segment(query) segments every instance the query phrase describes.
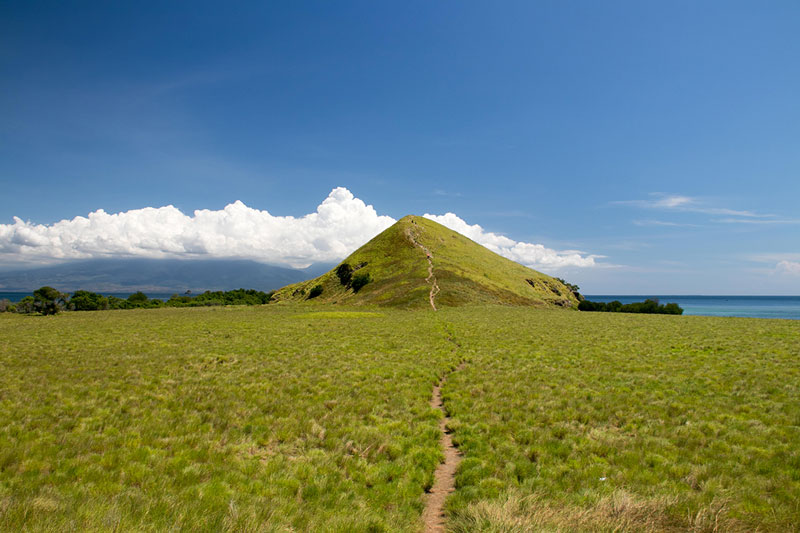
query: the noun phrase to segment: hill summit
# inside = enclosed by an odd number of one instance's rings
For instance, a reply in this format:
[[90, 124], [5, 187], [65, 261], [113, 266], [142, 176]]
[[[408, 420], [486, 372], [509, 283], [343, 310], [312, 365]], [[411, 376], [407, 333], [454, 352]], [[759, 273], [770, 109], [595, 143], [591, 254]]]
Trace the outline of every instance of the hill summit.
[[403, 218], [358, 249], [331, 271], [316, 278], [287, 286], [277, 291], [272, 299], [279, 302], [311, 300], [330, 303], [365, 304], [412, 308], [451, 306], [486, 303], [527, 306], [573, 308], [579, 303], [569, 288], [556, 279], [502, 257], [462, 235], [426, 218], [410, 215]]

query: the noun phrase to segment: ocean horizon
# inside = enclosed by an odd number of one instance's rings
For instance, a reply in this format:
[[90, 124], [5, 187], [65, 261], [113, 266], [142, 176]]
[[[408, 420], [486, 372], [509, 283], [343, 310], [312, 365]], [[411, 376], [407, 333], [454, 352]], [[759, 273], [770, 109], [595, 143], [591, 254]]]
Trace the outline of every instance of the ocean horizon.
[[609, 302], [616, 300], [624, 304], [642, 301], [648, 298], [657, 299], [661, 304], [676, 303], [685, 310], [683, 315], [729, 317], [741, 317], [800, 320], [800, 296], [768, 296], [716, 295], [709, 296], [701, 295], [583, 295], [588, 301]]

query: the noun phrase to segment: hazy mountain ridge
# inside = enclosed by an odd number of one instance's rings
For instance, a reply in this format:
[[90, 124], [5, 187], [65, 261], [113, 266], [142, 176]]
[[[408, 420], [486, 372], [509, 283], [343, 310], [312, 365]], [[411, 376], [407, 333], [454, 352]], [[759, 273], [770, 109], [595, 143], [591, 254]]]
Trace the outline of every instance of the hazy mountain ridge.
[[0, 272], [0, 291], [30, 291], [45, 285], [49, 285], [64, 291], [72, 291], [80, 289], [103, 292], [149, 291], [153, 292], [223, 290], [244, 288], [268, 291], [313, 277], [329, 269], [331, 265], [314, 265], [302, 270], [264, 264], [249, 260], [188, 260], [166, 259], [125, 258], [121, 259], [97, 259], [72, 262], [48, 266]]

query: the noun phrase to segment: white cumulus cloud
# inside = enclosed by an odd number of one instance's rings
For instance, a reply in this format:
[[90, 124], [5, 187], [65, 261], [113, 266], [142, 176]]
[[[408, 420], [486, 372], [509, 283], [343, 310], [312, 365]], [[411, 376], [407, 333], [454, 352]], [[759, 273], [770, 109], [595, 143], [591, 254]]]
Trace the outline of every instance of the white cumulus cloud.
[[250, 208], [238, 200], [221, 210], [196, 210], [191, 217], [172, 206], [139, 209], [110, 215], [102, 210], [49, 225], [32, 224], [15, 217], [13, 224], [0, 225], [0, 252], [4, 263], [24, 261], [44, 261], [120, 256], [132, 256], [156, 258], [193, 256], [243, 258], [296, 267], [303, 267], [315, 262], [333, 262], [341, 259], [395, 222], [392, 217], [378, 215], [373, 207], [354, 197], [350, 191], [341, 187], [333, 190], [314, 212], [298, 218], [290, 216], [273, 216], [269, 212]]
[[[110, 214], [102, 210], [49, 225], [36, 224], [14, 217], [12, 224], [0, 224], [0, 264], [48, 263], [79, 259], [111, 257], [188, 258], [240, 258], [293, 267], [304, 267], [316, 262], [337, 262], [395, 222], [392, 217], [380, 215], [344, 187], [334, 188], [314, 212], [300, 217], [270, 215], [269, 211], [252, 209], [239, 200], [219, 210], [197, 210], [189, 216], [173, 206], [151, 207]], [[508, 258], [529, 266], [552, 270], [567, 266], [594, 267], [597, 256], [587, 256], [575, 251], [556, 251], [537, 244], [518, 242], [484, 230], [479, 225], [470, 225], [451, 212], [441, 216], [425, 215]]]
[[439, 223], [467, 237], [500, 255], [529, 267], [548, 270], [555, 270], [566, 267], [591, 267], [596, 265], [595, 260], [600, 256], [592, 255], [584, 255], [580, 252], [572, 250], [557, 251], [538, 244], [515, 241], [507, 237], [490, 232], [484, 231], [480, 225], [470, 225], [452, 212], [444, 215], [437, 215], [425, 214], [424, 217]]
[[789, 261], [787, 260], [783, 260], [777, 263], [776, 268], [778, 272], [783, 273], [795, 275], [800, 275], [800, 262]]

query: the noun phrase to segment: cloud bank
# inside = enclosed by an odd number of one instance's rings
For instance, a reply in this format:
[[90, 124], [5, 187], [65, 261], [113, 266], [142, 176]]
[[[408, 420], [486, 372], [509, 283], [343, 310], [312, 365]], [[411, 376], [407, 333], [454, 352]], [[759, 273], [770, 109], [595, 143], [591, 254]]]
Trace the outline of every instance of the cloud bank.
[[[334, 188], [314, 212], [300, 217], [270, 215], [269, 211], [253, 209], [238, 200], [220, 210], [196, 210], [190, 217], [171, 205], [157, 208], [150, 207], [113, 214], [101, 210], [49, 225], [34, 224], [15, 217], [13, 224], [0, 224], [0, 263], [7, 265], [26, 263], [49, 263], [69, 260], [111, 257], [187, 258], [239, 258], [299, 268], [318, 262], [337, 262], [395, 222], [392, 217], [380, 215], [344, 187]], [[519, 242], [485, 231], [478, 225], [471, 226], [451, 212], [441, 216], [424, 215], [507, 257], [529, 266], [552, 269], [567, 266], [594, 266], [595, 256], [585, 256], [573, 251], [556, 251], [537, 244]]]
[[453, 213], [447, 213], [443, 215], [435, 215], [427, 214], [423, 216], [467, 237], [504, 257], [530, 267], [548, 270], [554, 270], [570, 266], [585, 267], [595, 266], [595, 262], [600, 256], [593, 255], [583, 256], [581, 252], [572, 250], [558, 251], [536, 244], [515, 241], [502, 235], [484, 231], [480, 225], [470, 225]]

